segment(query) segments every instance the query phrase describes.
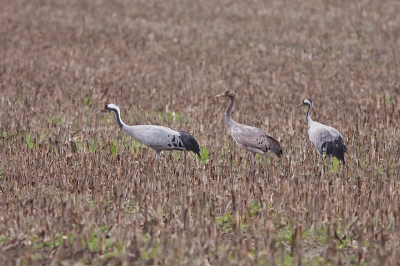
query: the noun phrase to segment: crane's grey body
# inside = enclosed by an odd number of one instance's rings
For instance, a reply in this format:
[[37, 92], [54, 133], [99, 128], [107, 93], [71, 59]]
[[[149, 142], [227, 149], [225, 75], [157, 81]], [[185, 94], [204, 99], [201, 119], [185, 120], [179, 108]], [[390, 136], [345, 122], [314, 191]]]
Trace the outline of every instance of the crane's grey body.
[[226, 91], [216, 96], [217, 97], [227, 97], [231, 99], [230, 103], [226, 111], [225, 116], [225, 120], [229, 133], [233, 138], [238, 145], [240, 147], [252, 153], [253, 155], [253, 170], [255, 170], [255, 156], [257, 153], [262, 154], [271, 151], [279, 157], [282, 155], [282, 149], [278, 141], [272, 137], [265, 131], [258, 128], [240, 124], [234, 121], [231, 116], [231, 111], [236, 98], [235, 92], [231, 90], [226, 90]]
[[310, 114], [313, 104], [311, 99], [306, 99], [298, 106], [307, 105], [309, 108], [307, 112], [306, 118], [308, 122], [309, 128], [308, 132], [310, 140], [315, 147], [321, 156], [324, 152], [328, 158], [332, 155], [345, 163], [344, 157], [344, 153], [348, 151], [344, 143], [343, 138], [339, 131], [332, 127], [316, 122], [311, 119]]
[[154, 125], [143, 125], [129, 126], [123, 123], [120, 116], [120, 112], [119, 107], [114, 104], [110, 103], [105, 106], [105, 109], [101, 111], [114, 111], [116, 115], [119, 126], [127, 133], [140, 142], [156, 151], [156, 159], [158, 162], [161, 152], [165, 150], [179, 150], [185, 152], [185, 164], [186, 162], [186, 151], [192, 151], [200, 157], [200, 149], [198, 144], [196, 140], [188, 132], [184, 131], [176, 131], [166, 127]]
[[329, 143], [340, 141], [343, 142], [343, 138], [339, 132], [336, 129], [317, 122], [312, 121], [314, 122], [310, 123], [309, 124], [309, 131], [308, 129], [309, 138], [312, 143], [318, 151], [320, 155], [327, 152]]
[[279, 158], [282, 153], [281, 147], [278, 142], [265, 131], [258, 128], [240, 124], [234, 121], [230, 116], [225, 118], [227, 127], [230, 134], [238, 145], [242, 149], [255, 153], [263, 154], [271, 150], [276, 153]]
[[125, 132], [131, 135], [131, 136], [145, 145], [155, 150], [157, 157], [164, 150], [173, 150], [188, 151], [188, 143], [189, 139], [187, 140], [189, 132], [181, 131], [176, 131], [169, 128], [160, 126], [152, 125], [148, 125], [126, 126], [121, 127]]

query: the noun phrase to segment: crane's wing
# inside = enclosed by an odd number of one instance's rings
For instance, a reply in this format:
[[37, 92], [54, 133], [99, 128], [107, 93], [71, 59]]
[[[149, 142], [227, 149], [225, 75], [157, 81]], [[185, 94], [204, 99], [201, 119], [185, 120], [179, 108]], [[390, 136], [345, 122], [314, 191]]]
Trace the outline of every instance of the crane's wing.
[[198, 143], [194, 137], [189, 133], [185, 131], [178, 131], [179, 133], [180, 140], [181, 140], [184, 146], [188, 151], [192, 151], [198, 155], [201, 158], [200, 152], [200, 148]]
[[151, 125], [141, 125], [137, 126], [126, 126], [122, 129], [145, 145], [158, 151], [167, 150], [183, 150], [192, 151], [200, 157], [200, 150], [199, 145], [193, 136], [191, 136], [188, 132], [184, 131], [176, 131], [166, 127]]
[[266, 152], [269, 150], [276, 154], [279, 158], [282, 154], [282, 149], [279, 142], [268, 134], [268, 133], [258, 128], [242, 125], [240, 124], [232, 128], [230, 132], [232, 136], [238, 144], [240, 146], [244, 148], [249, 148], [262, 151], [260, 152]]
[[343, 138], [339, 132], [334, 128], [318, 123], [318, 124], [311, 126], [308, 132], [309, 133], [309, 137], [311, 141], [321, 155], [324, 151], [328, 155], [332, 155], [341, 160], [345, 165], [344, 153], [348, 151], [344, 143]]
[[310, 140], [317, 149], [320, 154], [322, 154], [323, 150], [324, 144], [329, 142], [333, 142], [340, 137], [341, 138], [342, 138], [341, 134], [335, 129], [331, 127], [321, 124], [317, 124], [319, 125], [312, 126], [308, 131], [309, 136]]
[[179, 132], [172, 130], [172, 129], [160, 126], [146, 125], [142, 125], [138, 126], [124, 127], [123, 130], [124, 130], [145, 145], [152, 148], [156, 150], [162, 150], [183, 149], [183, 143], [179, 137]]

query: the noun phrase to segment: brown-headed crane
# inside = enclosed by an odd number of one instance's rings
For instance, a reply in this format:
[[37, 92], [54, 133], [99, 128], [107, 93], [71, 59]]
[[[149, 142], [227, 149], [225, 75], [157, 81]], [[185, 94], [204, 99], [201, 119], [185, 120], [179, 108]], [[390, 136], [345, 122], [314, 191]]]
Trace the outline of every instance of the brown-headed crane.
[[239, 147], [252, 153], [253, 163], [253, 172], [255, 172], [256, 156], [257, 153], [264, 154], [269, 151], [273, 152], [280, 158], [282, 154], [282, 149], [279, 142], [271, 136], [265, 131], [259, 128], [249, 126], [237, 123], [232, 119], [231, 112], [236, 99], [236, 95], [234, 91], [228, 89], [214, 97], [225, 97], [230, 98], [230, 102], [225, 114], [225, 120], [228, 131]]

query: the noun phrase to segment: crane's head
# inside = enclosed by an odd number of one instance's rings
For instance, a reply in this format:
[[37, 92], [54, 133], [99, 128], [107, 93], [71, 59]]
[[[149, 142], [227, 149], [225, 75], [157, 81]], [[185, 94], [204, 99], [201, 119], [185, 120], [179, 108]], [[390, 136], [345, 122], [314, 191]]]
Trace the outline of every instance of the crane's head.
[[224, 91], [224, 92], [217, 95], [214, 97], [225, 97], [234, 98], [236, 95], [234, 91], [229, 89], [227, 90]]
[[116, 105], [112, 103], [107, 103], [109, 104], [105, 105], [104, 109], [101, 110], [96, 113], [97, 114], [98, 114], [102, 112], [108, 112], [113, 110], [114, 111], [119, 111], [119, 107]]
[[309, 99], [304, 99], [302, 103], [297, 106], [297, 108], [301, 106], [307, 106], [312, 107], [313, 103], [311, 99], [307, 98]]

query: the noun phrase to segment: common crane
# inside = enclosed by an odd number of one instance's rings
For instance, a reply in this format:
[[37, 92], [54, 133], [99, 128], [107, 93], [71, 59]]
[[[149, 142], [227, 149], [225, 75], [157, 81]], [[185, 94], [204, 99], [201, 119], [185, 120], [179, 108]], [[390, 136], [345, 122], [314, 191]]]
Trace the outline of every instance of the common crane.
[[199, 145], [195, 138], [186, 131], [176, 131], [166, 127], [154, 125], [143, 125], [129, 126], [123, 123], [120, 114], [120, 110], [118, 106], [112, 103], [108, 103], [104, 108], [96, 113], [114, 111], [116, 115], [117, 121], [122, 130], [123, 130], [137, 140], [149, 147], [155, 150], [156, 154], [157, 168], [161, 152], [165, 150], [177, 150], [185, 152], [184, 162], [186, 167], [186, 155], [187, 151], [192, 151], [200, 157], [200, 150]]
[[325, 153], [325, 157], [322, 157], [323, 171], [325, 171], [324, 166], [324, 160], [328, 155], [328, 161], [332, 155], [341, 161], [345, 164], [344, 153], [348, 151], [343, 141], [343, 137], [335, 128], [316, 122], [311, 119], [310, 115], [313, 105], [312, 99], [305, 99], [302, 103], [297, 106], [297, 108], [301, 106], [308, 106], [306, 118], [308, 122], [309, 128], [308, 132], [310, 140], [317, 150], [321, 156]]
[[257, 153], [262, 154], [271, 151], [281, 158], [282, 153], [282, 149], [279, 142], [268, 134], [267, 132], [263, 130], [258, 128], [240, 124], [236, 122], [232, 119], [231, 114], [232, 108], [236, 99], [236, 95], [234, 91], [228, 89], [214, 97], [226, 97], [230, 98], [230, 102], [225, 114], [225, 120], [229, 133], [233, 138], [239, 147], [252, 153], [253, 161], [253, 170], [255, 173], [256, 155]]

